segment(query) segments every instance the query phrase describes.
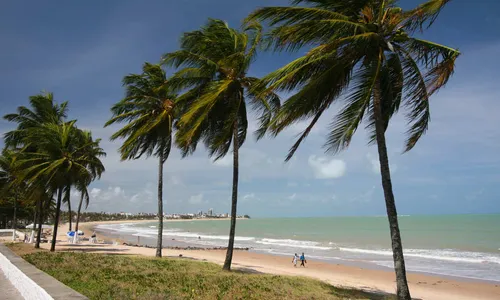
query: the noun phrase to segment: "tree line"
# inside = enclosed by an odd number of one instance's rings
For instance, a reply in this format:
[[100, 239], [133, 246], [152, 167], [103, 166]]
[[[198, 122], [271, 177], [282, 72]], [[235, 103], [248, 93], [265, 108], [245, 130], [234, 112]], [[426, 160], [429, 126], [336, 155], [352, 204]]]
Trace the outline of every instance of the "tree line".
[[[110, 139], [122, 141], [119, 151], [123, 161], [153, 156], [158, 160], [158, 216], [163, 216], [163, 168], [174, 145], [179, 149], [184, 157], [194, 153], [201, 142], [208, 151], [208, 155], [216, 161], [232, 151], [233, 163], [230, 233], [224, 269], [230, 271], [233, 253], [238, 199], [239, 150], [246, 140], [250, 113], [258, 114], [258, 128], [254, 134], [257, 139], [267, 136], [273, 137], [298, 121], [309, 120], [309, 124], [291, 147], [285, 159], [290, 160], [322, 115], [336, 102], [342, 106], [329, 125], [325, 148], [327, 153], [335, 154], [347, 148], [359, 126], [363, 124], [369, 133], [369, 142], [377, 145], [381, 170], [381, 179], [387, 211], [393, 253], [398, 299], [411, 299], [408, 287], [401, 238], [391, 180], [385, 135], [391, 119], [400, 109], [405, 111], [408, 127], [405, 151], [410, 151], [427, 130], [430, 119], [429, 98], [446, 84], [453, 73], [458, 50], [417, 37], [432, 25], [449, 0], [430, 0], [412, 9], [404, 10], [393, 0], [293, 0], [290, 7], [260, 7], [243, 20], [241, 28], [232, 28], [223, 20], [210, 19], [200, 29], [184, 33], [180, 39], [179, 50], [164, 54], [158, 64], [144, 63], [141, 74], [131, 74], [124, 77], [125, 97], [110, 108], [113, 116], [105, 125], [124, 124]], [[11, 163], [2, 176], [3, 182], [10, 182], [8, 192], [3, 192], [2, 197], [15, 204], [21, 199], [28, 199], [36, 205], [37, 218], [41, 220], [48, 204], [56, 196], [55, 219], [56, 227], [62, 201], [70, 204], [69, 195], [72, 188], [81, 192], [78, 213], [83, 202], [88, 203], [87, 186], [102, 174], [104, 167], [99, 159], [105, 154], [90, 133], [76, 128], [76, 121], [66, 120], [67, 103], [56, 104], [50, 94], [30, 97], [31, 108], [20, 107], [17, 113], [5, 116], [7, 120], [17, 124], [17, 129], [5, 134], [5, 149], [2, 157]], [[258, 51], [294, 52], [307, 47], [307, 53], [261, 78], [249, 76], [249, 68], [256, 60]], [[163, 218], [158, 218], [158, 240], [156, 256], [161, 257]], [[284, 100], [278, 96], [283, 92], [288, 95]], [[167, 76], [166, 70], [171, 70], [173, 75]], [[51, 249], [55, 248], [55, 237]]]

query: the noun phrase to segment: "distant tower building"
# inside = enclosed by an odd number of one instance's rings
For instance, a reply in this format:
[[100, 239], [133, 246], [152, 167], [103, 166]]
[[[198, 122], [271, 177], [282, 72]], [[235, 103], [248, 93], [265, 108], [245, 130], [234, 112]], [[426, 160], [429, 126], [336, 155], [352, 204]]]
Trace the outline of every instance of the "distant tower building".
[[213, 208], [210, 208], [208, 211], [208, 216], [213, 216]]

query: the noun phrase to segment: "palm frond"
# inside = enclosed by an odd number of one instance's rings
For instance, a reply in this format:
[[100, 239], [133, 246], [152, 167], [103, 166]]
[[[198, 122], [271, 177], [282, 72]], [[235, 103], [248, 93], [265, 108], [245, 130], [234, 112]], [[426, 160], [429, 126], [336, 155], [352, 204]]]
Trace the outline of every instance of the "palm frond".
[[244, 22], [248, 23], [256, 21], [266, 21], [269, 26], [281, 25], [282, 26], [288, 26], [309, 21], [313, 21], [333, 19], [342, 20], [348, 20], [349, 18], [343, 14], [322, 8], [310, 7], [264, 7], [256, 10], [247, 17]]
[[407, 13], [408, 16], [404, 26], [407, 30], [412, 31], [419, 29], [423, 31], [424, 27], [429, 28], [435, 21], [444, 7], [451, 0], [430, 0], [418, 6], [418, 7], [412, 10]]
[[345, 101], [347, 103], [335, 117], [331, 125], [329, 134], [325, 146], [327, 151], [334, 154], [348, 147], [355, 132], [362, 121], [365, 113], [369, 107], [373, 96], [374, 90], [378, 81], [382, 62], [379, 58], [370, 62], [366, 67], [358, 69], [352, 79], [353, 81], [350, 94]]
[[409, 137], [406, 142], [405, 152], [410, 151], [415, 145], [428, 128], [428, 125], [430, 121], [430, 115], [429, 96], [425, 82], [424, 77], [421, 73], [417, 64], [408, 53], [403, 50], [400, 57], [402, 64], [405, 77], [404, 80], [405, 105], [408, 110], [407, 117], [410, 127], [407, 133]]

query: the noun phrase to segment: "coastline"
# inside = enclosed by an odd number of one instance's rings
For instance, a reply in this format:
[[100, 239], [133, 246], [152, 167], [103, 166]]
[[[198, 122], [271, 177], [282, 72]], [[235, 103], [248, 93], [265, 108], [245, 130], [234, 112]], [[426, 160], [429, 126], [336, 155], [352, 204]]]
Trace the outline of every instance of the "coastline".
[[[336, 263], [308, 259], [307, 268], [294, 268], [289, 258], [282, 256], [260, 253], [252, 251], [239, 251], [235, 250], [233, 264], [235, 268], [251, 269], [258, 272], [281, 275], [304, 276], [320, 280], [336, 286], [349, 287], [374, 292], [395, 293], [395, 276], [392, 270], [379, 268], [375, 269]], [[500, 284], [464, 278], [451, 278], [447, 276], [408, 272], [408, 279], [413, 297], [423, 299], [500, 299]], [[103, 249], [87, 248], [88, 244], [70, 245], [63, 243], [58, 244], [58, 250], [94, 252], [114, 254], [123, 254], [151, 256], [155, 256], [155, 249], [151, 248], [123, 245], [123, 240], [99, 231], [98, 239], [108, 242], [102, 245]], [[197, 250], [175, 249], [162, 249], [163, 256], [189, 258], [197, 260], [214, 262], [222, 265], [225, 257], [225, 250]], [[81, 223], [79, 228], [89, 236], [96, 226], [102, 224], [146, 222], [154, 222], [154, 220], [132, 220], [128, 221], [113, 221]], [[172, 242], [164, 240], [166, 246]], [[61, 230], [63, 240], [65, 230]], [[169, 220], [166, 222], [178, 222], [175, 220]]]

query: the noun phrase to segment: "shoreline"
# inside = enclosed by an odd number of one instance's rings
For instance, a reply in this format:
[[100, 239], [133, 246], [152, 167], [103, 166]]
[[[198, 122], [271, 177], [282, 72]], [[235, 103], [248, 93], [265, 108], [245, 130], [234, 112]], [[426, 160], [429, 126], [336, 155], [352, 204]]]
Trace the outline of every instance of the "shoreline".
[[[117, 240], [121, 244], [132, 247], [156, 249], [156, 239], [152, 239], [153, 242], [148, 243], [152, 238], [141, 237], [138, 241], [132, 240], [130, 235], [122, 235], [105, 230], [99, 229], [95, 229], [95, 226], [103, 224], [118, 224], [124, 222], [114, 221], [104, 221], [102, 222], [90, 222], [96, 224], [88, 224], [90, 228], [89, 232], [96, 231], [100, 237], [109, 242]], [[227, 247], [209, 246], [204, 246], [174, 239], [168, 239], [164, 237], [162, 249], [171, 250], [202, 251], [226, 251]], [[331, 260], [314, 258], [307, 260], [312, 260], [331, 265], [341, 265], [347, 267], [359, 268], [369, 270], [388, 272], [393, 273], [394, 271], [392, 268], [375, 264], [369, 262], [357, 261], [351, 261], [339, 259]], [[407, 271], [407, 274], [417, 274], [425, 276], [437, 277], [442, 279], [468, 283], [482, 283], [494, 285], [500, 285], [500, 281], [491, 280], [469, 277], [449, 275], [429, 272], [417, 271]], [[253, 253], [265, 255], [273, 257], [287, 258], [288, 256], [282, 254], [256, 250], [250, 247], [239, 248], [235, 246], [234, 251], [247, 251]], [[139, 223], [146, 223], [146, 220]], [[135, 222], [126, 222], [130, 224]], [[123, 236], [129, 237], [125, 239]]]
[[[235, 269], [241, 268], [250, 269], [256, 272], [279, 275], [302, 276], [320, 280], [335, 286], [359, 289], [372, 292], [395, 293], [395, 275], [392, 269], [374, 269], [346, 264], [342, 262], [329, 262], [308, 259], [306, 268], [292, 267], [291, 258], [253, 251], [234, 250], [233, 265]], [[451, 278], [444, 276], [424, 273], [408, 272], [407, 275], [411, 293], [413, 297], [421, 299], [454, 299], [458, 300], [475, 299], [500, 299], [500, 283], [463, 278]], [[155, 248], [140, 247], [123, 245], [123, 240], [102, 233], [98, 234], [98, 240], [104, 240], [108, 244], [90, 244], [84, 241], [80, 244], [74, 245], [66, 243], [66, 234], [67, 224], [62, 224], [59, 230], [57, 251], [70, 251], [109, 254], [155, 256]], [[224, 261], [226, 250], [198, 250], [176, 249], [163, 249], [162, 254], [166, 257], [178, 257], [212, 262], [222, 265]], [[84, 231], [87, 238], [96, 226], [101, 224], [118, 223], [126, 223], [123, 221], [108, 221], [104, 222], [94, 222], [80, 223], [80, 229]], [[155, 222], [150, 220], [139, 220], [139, 222]], [[45, 248], [49, 248], [50, 244], [41, 244]], [[163, 244], [168, 245], [167, 240]]]
[[[264, 253], [256, 251], [241, 251], [235, 250], [234, 264], [260, 272], [282, 275], [307, 276], [324, 281], [333, 285], [364, 289], [370, 291], [381, 291], [394, 294], [395, 288], [395, 276], [392, 269], [376, 266], [371, 268], [356, 264], [347, 264], [341, 261], [333, 261], [311, 260], [306, 269], [293, 268], [289, 258], [276, 254]], [[408, 279], [410, 283], [413, 295], [425, 299], [451, 299], [450, 295], [455, 295], [452, 299], [500, 299], [500, 283], [496, 282], [470, 278], [458, 277], [418, 272], [408, 272]], [[225, 250], [204, 250], [170, 249], [166, 248], [163, 252], [172, 253], [176, 256], [188, 257], [199, 260], [204, 260], [222, 264], [225, 256]], [[119, 221], [103, 222], [83, 223], [91, 229], [100, 224], [123, 223]], [[101, 237], [108, 241], [117, 240], [117, 238], [101, 232]], [[484, 298], [474, 293], [479, 289], [485, 292]], [[132, 248], [154, 250], [154, 248], [127, 246]], [[436, 292], [445, 289], [447, 293], [437, 296]], [[188, 247], [188, 243], [174, 241], [176, 244], [180, 243]], [[168, 245], [171, 241], [164, 240], [164, 245]], [[314, 272], [308, 271], [312, 269], [316, 270]], [[461, 288], [466, 290], [458, 292]]]

